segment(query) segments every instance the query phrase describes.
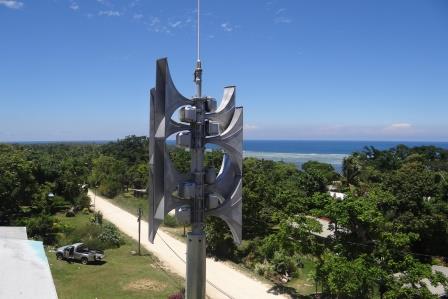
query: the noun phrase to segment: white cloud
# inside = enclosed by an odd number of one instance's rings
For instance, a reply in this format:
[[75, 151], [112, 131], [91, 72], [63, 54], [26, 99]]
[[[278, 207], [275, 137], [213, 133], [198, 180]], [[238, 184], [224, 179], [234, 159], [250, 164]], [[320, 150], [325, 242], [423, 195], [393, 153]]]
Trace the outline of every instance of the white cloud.
[[286, 9], [285, 8], [281, 8], [276, 11], [276, 15], [278, 15], [286, 11]]
[[292, 23], [292, 19], [286, 16], [285, 15], [286, 9], [284, 8], [279, 8], [275, 13], [275, 15], [274, 22], [278, 24], [283, 23], [283, 24], [287, 24]]
[[2, 5], [8, 8], [13, 9], [19, 9], [23, 7], [24, 5], [24, 3], [20, 1], [12, 0], [0, 0], [0, 5]]
[[138, 5], [139, 1], [140, 0], [135, 0], [131, 2], [129, 6], [132, 8]]
[[258, 129], [258, 126], [253, 124], [244, 124], [244, 130], [254, 130]]
[[133, 18], [137, 20], [143, 18], [143, 15], [141, 14], [135, 14], [134, 13]]
[[175, 21], [177, 22], [169, 23], [170, 27], [175, 28], [181, 25], [183, 23], [180, 21]]
[[151, 20], [149, 24], [150, 27], [156, 26], [160, 24], [161, 23], [159, 18], [157, 17], [151, 17]]
[[274, 19], [274, 22], [280, 24], [280, 23], [287, 24], [292, 23], [292, 20], [290, 18], [283, 16], [279, 16]]
[[72, 2], [70, 6], [68, 7], [71, 9], [75, 11], [77, 11], [79, 9], [79, 5], [75, 2]]
[[192, 23], [192, 17], [188, 16], [172, 18], [162, 18], [158, 16], [151, 16], [148, 18], [145, 17], [141, 22], [146, 25], [149, 31], [158, 33], [173, 34], [176, 32], [183, 30], [190, 27], [189, 25]]
[[388, 128], [395, 129], [407, 129], [412, 127], [412, 125], [408, 123], [395, 123], [391, 124]]
[[221, 26], [222, 29], [227, 32], [232, 32], [234, 29], [234, 27], [228, 23], [222, 23]]
[[149, 23], [144, 23], [149, 26], [149, 30], [158, 33], [166, 33], [170, 34], [171, 32], [169, 28], [161, 22], [160, 18], [156, 17], [151, 17]]
[[104, 16], [115, 17], [121, 16], [121, 13], [117, 11], [108, 10], [106, 11], [101, 11], [97, 14], [100, 16]]

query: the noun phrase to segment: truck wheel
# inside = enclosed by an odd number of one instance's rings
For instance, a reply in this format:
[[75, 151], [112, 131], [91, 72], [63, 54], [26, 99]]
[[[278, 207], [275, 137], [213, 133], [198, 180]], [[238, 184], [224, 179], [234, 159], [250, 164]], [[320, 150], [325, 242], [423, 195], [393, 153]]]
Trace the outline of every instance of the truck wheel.
[[57, 260], [63, 260], [63, 255], [61, 253], [57, 253], [56, 256]]
[[85, 257], [84, 256], [81, 260], [81, 262], [83, 265], [87, 265], [88, 263], [88, 259]]

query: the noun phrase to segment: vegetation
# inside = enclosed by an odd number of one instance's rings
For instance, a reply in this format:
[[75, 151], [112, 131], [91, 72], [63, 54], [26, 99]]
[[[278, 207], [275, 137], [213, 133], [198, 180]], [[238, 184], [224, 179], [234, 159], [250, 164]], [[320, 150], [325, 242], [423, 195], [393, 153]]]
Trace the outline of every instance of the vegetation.
[[28, 227], [29, 236], [43, 241], [47, 244], [55, 243], [55, 235], [60, 231], [53, 216], [57, 212], [71, 208], [77, 211], [89, 206], [89, 200], [83, 187], [90, 172], [89, 166], [97, 150], [96, 146], [88, 145], [31, 145], [25, 146], [0, 144], [0, 225], [24, 225]]
[[[180, 289], [183, 284], [182, 279], [171, 273], [159, 267], [157, 259], [142, 249], [142, 257], [131, 253], [137, 249], [137, 243], [129, 238], [119, 235], [122, 240], [120, 247], [113, 246], [105, 252], [106, 256], [104, 263], [84, 265], [57, 260], [53, 251], [46, 250], [59, 299], [103, 298], [127, 298], [131, 299], [146, 298], [166, 298]], [[68, 228], [81, 228], [90, 226], [89, 215], [80, 213], [75, 217], [68, 218], [63, 216], [57, 216], [60, 226]], [[65, 229], [61, 236], [61, 242], [88, 239], [89, 231], [84, 231], [84, 235], [80, 230]], [[111, 227], [109, 223], [105, 223], [102, 227]]]
[[[301, 170], [292, 164], [247, 158], [243, 162], [243, 245], [236, 247], [232, 241], [228, 228], [220, 219], [212, 218], [207, 220], [207, 253], [219, 259], [227, 259], [237, 262], [270, 279], [289, 290], [290, 286], [308, 292], [314, 291], [316, 285], [326, 298], [433, 298], [422, 281], [425, 277], [435, 285], [439, 283], [447, 285], [447, 280], [438, 273], [432, 273], [430, 266], [435, 263], [444, 264], [448, 260], [448, 150], [428, 146], [410, 148], [400, 145], [383, 152], [370, 146], [345, 158], [340, 175], [330, 165], [317, 162], [306, 162]], [[0, 223], [5, 224], [26, 224], [31, 234], [49, 244], [55, 242], [62, 229], [53, 214], [71, 207], [81, 210], [88, 202], [81, 187], [86, 181], [91, 186], [97, 186], [98, 193], [115, 198], [117, 203], [133, 213], [141, 206], [147, 216], [147, 204], [144, 198], [136, 200], [126, 189], [148, 189], [148, 138], [131, 136], [102, 146], [74, 145], [20, 146], [0, 145]], [[187, 173], [190, 163], [189, 153], [172, 147], [170, 154], [177, 169]], [[206, 166], [219, 168], [223, 153], [215, 150], [206, 153]], [[317, 218], [329, 219], [333, 233], [326, 238], [319, 236], [322, 227]], [[326, 192], [329, 184], [347, 196], [342, 200], [334, 199]], [[177, 222], [170, 218], [166, 225], [175, 226]], [[50, 199], [49, 193], [56, 195]]]

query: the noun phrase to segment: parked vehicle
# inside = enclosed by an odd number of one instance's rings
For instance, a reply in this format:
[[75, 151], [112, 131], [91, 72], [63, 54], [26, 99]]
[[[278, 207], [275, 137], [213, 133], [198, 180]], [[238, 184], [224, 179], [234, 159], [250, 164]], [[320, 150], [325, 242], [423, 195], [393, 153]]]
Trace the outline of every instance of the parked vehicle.
[[69, 260], [79, 261], [85, 265], [91, 262], [96, 262], [104, 260], [104, 252], [100, 250], [90, 249], [83, 243], [76, 243], [74, 244], [68, 245], [61, 247], [57, 248], [56, 253], [56, 258], [59, 260]]

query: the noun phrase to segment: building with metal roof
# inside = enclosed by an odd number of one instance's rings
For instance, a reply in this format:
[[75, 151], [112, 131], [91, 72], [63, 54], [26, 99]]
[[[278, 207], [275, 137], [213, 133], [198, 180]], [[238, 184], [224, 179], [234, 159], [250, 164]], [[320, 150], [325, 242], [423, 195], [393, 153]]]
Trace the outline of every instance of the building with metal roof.
[[2, 268], [0, 272], [0, 298], [29, 299], [58, 299], [49, 265], [42, 242], [41, 241], [27, 240], [26, 227], [0, 227], [0, 264]]

